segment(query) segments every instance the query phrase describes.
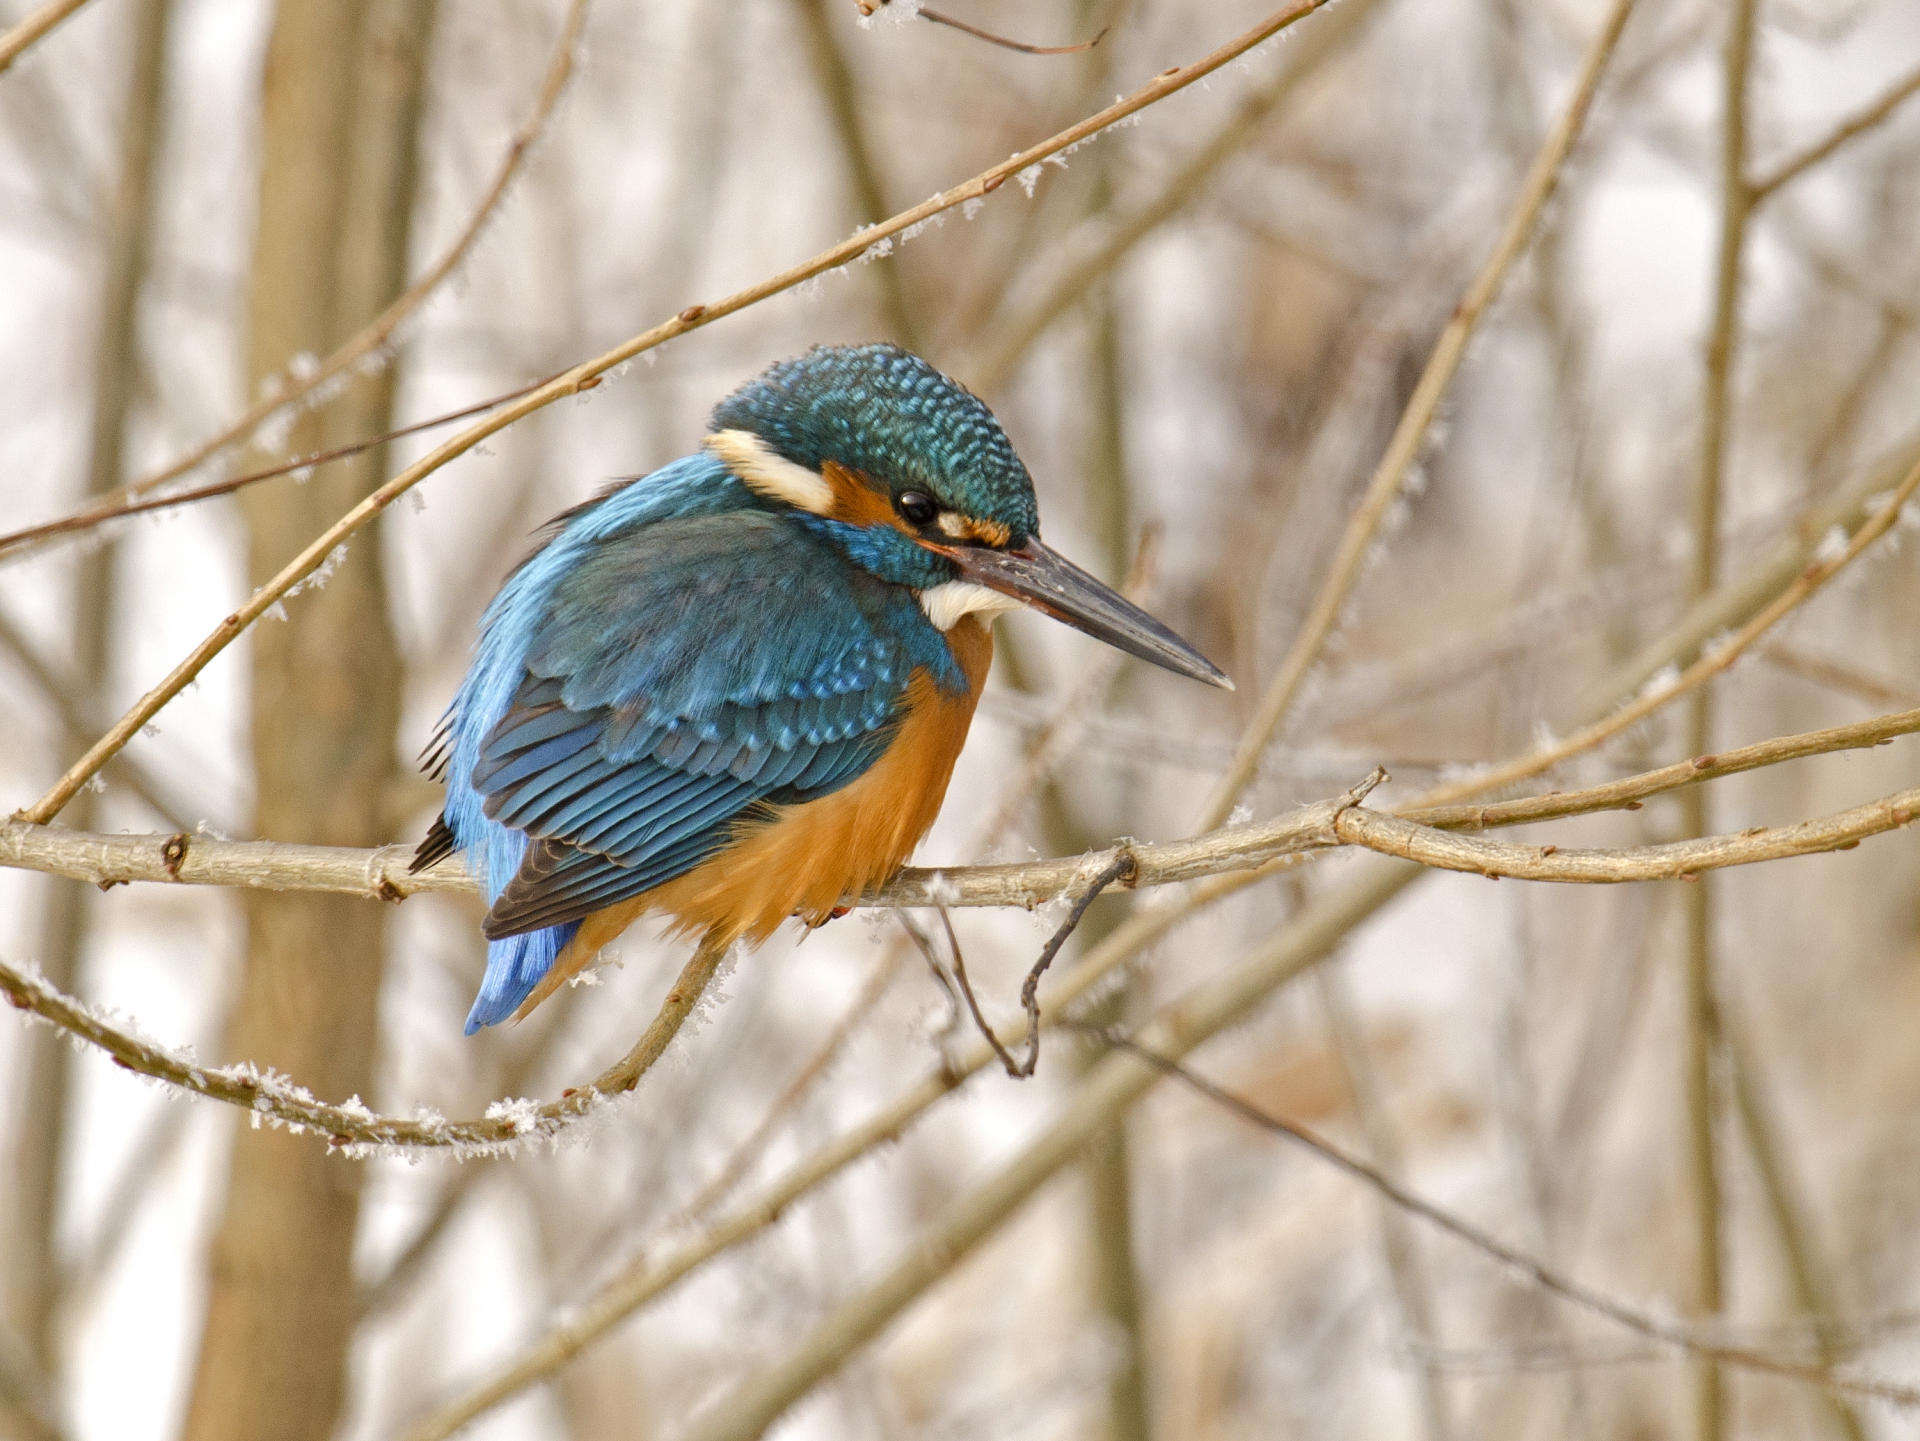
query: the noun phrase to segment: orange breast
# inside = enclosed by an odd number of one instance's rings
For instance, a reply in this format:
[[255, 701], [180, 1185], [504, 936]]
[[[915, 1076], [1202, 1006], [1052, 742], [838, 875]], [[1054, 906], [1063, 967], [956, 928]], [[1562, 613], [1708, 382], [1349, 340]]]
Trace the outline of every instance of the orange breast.
[[859, 778], [827, 797], [777, 809], [772, 816], [743, 823], [737, 838], [699, 867], [639, 897], [589, 916], [549, 973], [515, 1014], [521, 1018], [643, 914], [663, 913], [675, 916], [675, 932], [703, 934], [724, 945], [744, 938], [758, 945], [792, 915], [818, 925], [839, 905], [882, 883], [904, 864], [936, 819], [992, 660], [991, 632], [970, 614], [954, 625], [946, 636], [968, 682], [964, 695], [946, 695], [924, 671], [916, 671], [908, 684], [904, 717], [889, 748]]

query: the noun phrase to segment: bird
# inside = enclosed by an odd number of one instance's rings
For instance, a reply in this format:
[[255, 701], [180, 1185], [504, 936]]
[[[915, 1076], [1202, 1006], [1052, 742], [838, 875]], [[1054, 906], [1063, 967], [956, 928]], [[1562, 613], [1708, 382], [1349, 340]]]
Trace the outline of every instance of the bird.
[[772, 366], [719, 402], [699, 449], [644, 476], [617, 482], [550, 521], [484, 611], [470, 667], [422, 757], [426, 771], [446, 784], [444, 808], [413, 856], [415, 873], [461, 852], [486, 895], [487, 963], [465, 1032], [523, 1017], [644, 914], [670, 915], [673, 930], [716, 950], [764, 942], [790, 917], [816, 928], [900, 870], [936, 819], [991, 664], [993, 615], [1025, 605], [1182, 676], [1231, 690], [1228, 677], [1177, 634], [1041, 542], [1034, 482], [1004, 430], [983, 401], [920, 357], [890, 343], [818, 347]]

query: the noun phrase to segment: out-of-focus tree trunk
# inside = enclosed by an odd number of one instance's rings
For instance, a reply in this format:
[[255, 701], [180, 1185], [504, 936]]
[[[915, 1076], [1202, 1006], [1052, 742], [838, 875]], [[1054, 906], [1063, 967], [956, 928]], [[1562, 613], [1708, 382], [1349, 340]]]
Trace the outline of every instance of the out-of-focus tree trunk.
[[[416, 140], [433, 6], [418, 0], [280, 0], [263, 79], [260, 205], [250, 293], [248, 375], [256, 386], [304, 354], [323, 355], [373, 316], [403, 285], [414, 184]], [[195, 1441], [326, 1438], [341, 1410], [354, 1311], [352, 1255], [362, 1170], [329, 1155], [313, 1137], [240, 1130], [231, 1162], [224, 1216], [212, 1247], [208, 1311], [185, 1433]], [[352, 847], [384, 842], [382, 794], [394, 770], [401, 667], [390, 623], [377, 527], [367, 530], [320, 589], [304, 594], [253, 632], [252, 717], [259, 835]], [[261, 893], [247, 897], [248, 954], [227, 1051], [291, 1074], [322, 1095], [342, 1097], [371, 1089], [385, 917], [380, 909], [343, 897]], [[378, 452], [318, 472], [306, 483], [247, 492], [251, 581], [265, 580], [385, 474]], [[288, 444], [302, 452], [389, 428], [392, 372], [358, 379], [335, 403], [297, 423]]]
[[[170, 0], [138, 0], [131, 16], [131, 61], [118, 182], [111, 197], [103, 243], [104, 270], [95, 354], [88, 490], [98, 494], [122, 483], [127, 422], [139, 370], [137, 308], [150, 250], [152, 177], [159, 150]], [[6, 1264], [8, 1321], [29, 1361], [50, 1383], [60, 1369], [56, 1334], [59, 1262], [55, 1238], [63, 1183], [61, 1157], [68, 1140], [73, 1049], [51, 1032], [31, 1033], [23, 1123], [13, 1167]], [[69, 669], [88, 687], [87, 702], [97, 701], [110, 653], [115, 548], [108, 542], [78, 562]], [[86, 945], [90, 886], [59, 880], [50, 882], [37, 959], [48, 980], [63, 990], [74, 991]], [[66, 810], [64, 823], [90, 830], [96, 819], [93, 793], [84, 790]], [[93, 735], [68, 734], [63, 741], [69, 761], [92, 743]]]

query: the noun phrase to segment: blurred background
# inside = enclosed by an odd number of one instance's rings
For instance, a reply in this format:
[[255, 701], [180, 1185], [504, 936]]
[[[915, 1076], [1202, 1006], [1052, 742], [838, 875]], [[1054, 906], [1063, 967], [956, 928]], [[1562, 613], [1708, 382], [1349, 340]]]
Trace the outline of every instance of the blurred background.
[[[1239, 678], [1233, 696], [1176, 681], [1036, 617], [1013, 617], [925, 865], [1184, 835], [1324, 579], [1333, 549], [1437, 338], [1503, 222], [1607, 7], [1598, 0], [1342, 0], [1238, 64], [874, 258], [671, 343], [444, 468], [206, 673], [61, 818], [75, 827], [375, 845], [418, 838], [440, 804], [412, 764], [462, 674], [479, 610], [549, 515], [695, 448], [713, 403], [764, 366], [822, 341], [899, 340], [992, 403], [1036, 477], [1048, 541], [1114, 582], [1153, 531], [1152, 607]], [[0, 529], [42, 522], [172, 462], [352, 336], [456, 242], [520, 134], [532, 143], [469, 255], [367, 360], [195, 482], [376, 433], [523, 385], [774, 272], [1039, 140], [1257, 21], [1261, 0], [943, 0], [957, 19], [1068, 55], [1016, 53], [893, 6], [864, 26], [854, 1], [93, 0], [0, 77]], [[1709, 589], [1920, 442], [1920, 100], [1888, 114], [1751, 207], [1734, 291], [1719, 286], [1728, 35], [1752, 16], [1743, 173], [1763, 179], [1916, 74], [1920, 9], [1879, 0], [1640, 0], [1539, 233], [1481, 326], [1423, 458], [1246, 803], [1263, 820], [1389, 768], [1386, 804], [1588, 719], [1608, 678]], [[1800, 1357], [1920, 1377], [1920, 849], [1903, 833], [1856, 850], [1676, 883], [1586, 890], [1427, 876], [1193, 1063], [1208, 1076], [1371, 1157], [1407, 1185], [1595, 1287]], [[20, 1019], [0, 1024], [0, 1431], [49, 1438], [389, 1437], [490, 1377], [630, 1258], [700, 1225], [940, 1068], [949, 1004], [892, 916], [866, 912], [749, 954], [635, 1098], [570, 1143], [501, 1160], [350, 1159], [144, 1082]], [[1062, 1438], [1909, 1436], [1920, 1422], [1793, 1382], [1702, 1368], [1564, 1305], [1189, 1091], [1162, 1086], [782, 1423], [787, 1437]], [[327, 1098], [455, 1116], [581, 1083], [627, 1048], [685, 956], [640, 927], [598, 977], [518, 1028], [461, 1036], [483, 960], [477, 904], [88, 886], [0, 871], [0, 948], [176, 1048], [279, 1067]], [[1093, 1053], [1061, 1037], [1026, 1084], [990, 1070], [472, 1429], [485, 1438], [666, 1437], [769, 1365], [1055, 1115]], [[358, 459], [7, 556], [0, 569], [0, 781], [23, 806], [263, 578], [432, 439], [414, 437]], [[1716, 685], [1709, 714], [1676, 707], [1545, 780], [1561, 789], [1772, 736], [1920, 706], [1920, 571], [1907, 525]], [[1722, 781], [1707, 797], [1522, 832], [1566, 844], [1633, 845], [1822, 815], [1915, 782], [1913, 740]], [[1353, 864], [1337, 856], [1252, 888], [1182, 924], [1102, 996], [1099, 1014], [1127, 1025], [1224, 970]], [[964, 911], [954, 919], [989, 1016], [1004, 1019], [1054, 916]], [[1704, 423], [1725, 413], [1723, 498], [1704, 580], [1695, 519]], [[1038, 786], [1010, 790], [1041, 728], [1064, 714], [1068, 738]], [[1706, 364], [1717, 313], [1732, 344], [1723, 413]], [[1074, 945], [1108, 932], [1136, 900], [1098, 903]], [[1718, 1021], [1702, 1036], [1687, 977], [1705, 974]]]

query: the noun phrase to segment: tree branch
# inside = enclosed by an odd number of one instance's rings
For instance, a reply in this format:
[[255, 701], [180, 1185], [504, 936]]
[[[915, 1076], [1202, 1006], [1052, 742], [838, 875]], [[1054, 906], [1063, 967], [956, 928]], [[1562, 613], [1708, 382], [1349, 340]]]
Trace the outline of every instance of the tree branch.
[[51, 0], [0, 36], [0, 73], [4, 72], [20, 54], [38, 41], [85, 4], [87, 0]]
[[1851, 849], [1865, 838], [1910, 825], [1920, 804], [1920, 788], [1910, 788], [1832, 815], [1791, 825], [1626, 849], [1566, 849], [1489, 841], [1435, 830], [1407, 820], [1358, 807], [1342, 809], [1332, 821], [1338, 841], [1410, 860], [1429, 867], [1482, 874], [1492, 879], [1509, 878], [1562, 883], [1605, 884], [1665, 879], [1694, 880], [1705, 871], [1836, 850]]
[[1784, 162], [1766, 177], [1750, 185], [1748, 191], [1750, 202], [1757, 205], [1808, 170], [1822, 162], [1855, 138], [1875, 128], [1890, 118], [1903, 103], [1920, 91], [1920, 67], [1916, 69], [1875, 102], [1839, 126], [1825, 138]]
[[36, 974], [0, 962], [0, 988], [14, 1005], [106, 1051], [116, 1064], [196, 1094], [245, 1108], [256, 1117], [298, 1133], [309, 1131], [327, 1135], [333, 1148], [354, 1156], [389, 1147], [445, 1149], [471, 1156], [505, 1153], [527, 1140], [553, 1136], [610, 1098], [632, 1090], [663, 1052], [697, 1004], [726, 953], [703, 942], [685, 966], [653, 1022], [624, 1058], [585, 1086], [566, 1090], [559, 1100], [541, 1105], [529, 1100], [497, 1100], [480, 1120], [449, 1122], [433, 1114], [414, 1119], [377, 1116], [355, 1097], [341, 1106], [319, 1100], [291, 1079], [245, 1062], [213, 1069], [142, 1037], [104, 1013], [58, 991]]
[[1095, 1031], [1106, 1043], [1138, 1058], [1256, 1126], [1297, 1143], [1381, 1195], [1388, 1203], [1441, 1229], [1529, 1283], [1581, 1309], [1680, 1352], [1815, 1385], [1827, 1390], [1883, 1400], [1904, 1406], [1920, 1404], [1920, 1388], [1875, 1378], [1837, 1376], [1830, 1365], [1807, 1365], [1746, 1347], [1729, 1346], [1694, 1328], [1680, 1326], [1566, 1276], [1441, 1207], [1401, 1187], [1385, 1173], [1306, 1128], [1269, 1113], [1244, 1098], [1210, 1082], [1176, 1060], [1110, 1031]]
[[[1498, 789], [1544, 772], [1618, 734], [1731, 667], [1771, 627], [1814, 595], [1891, 529], [1920, 484], [1920, 458], [1916, 460], [1893, 492], [1875, 509], [1838, 556], [1827, 559], [1814, 558], [1773, 599], [1758, 610], [1729, 639], [1695, 661], [1672, 682], [1648, 686], [1638, 698], [1561, 741], [1516, 760], [1430, 792], [1424, 802], [1435, 805]], [[1722, 610], [1722, 595], [1739, 601], [1751, 592], [1751, 580], [1746, 579], [1720, 588], [1696, 602], [1695, 614], [1712, 614]], [[1805, 549], [1814, 551], [1816, 540], [1808, 537]]]
[[[199, 835], [114, 835], [71, 831], [16, 822], [0, 823], [0, 867], [40, 871], [107, 887], [134, 882], [333, 892], [397, 902], [420, 893], [476, 894], [477, 886], [463, 865], [451, 859], [415, 875], [407, 871], [414, 849], [406, 844], [366, 849], [226, 840]], [[1633, 809], [1650, 797], [1706, 781], [1810, 756], [1871, 747], [1920, 731], [1920, 710], [1908, 710], [1849, 725], [1781, 737], [1578, 790], [1485, 805], [1411, 806], [1395, 812], [1399, 817], [1439, 831], [1472, 831], [1538, 822], [1614, 809]], [[1332, 798], [1258, 825], [1231, 827], [1179, 842], [1130, 845], [1139, 869], [1126, 888], [1162, 886], [1261, 867], [1283, 858], [1337, 843], [1328, 826], [1344, 798]], [[1034, 907], [1077, 889], [1115, 857], [1112, 849], [1069, 857], [1017, 864], [905, 869], [883, 888], [857, 901], [867, 907]]]

